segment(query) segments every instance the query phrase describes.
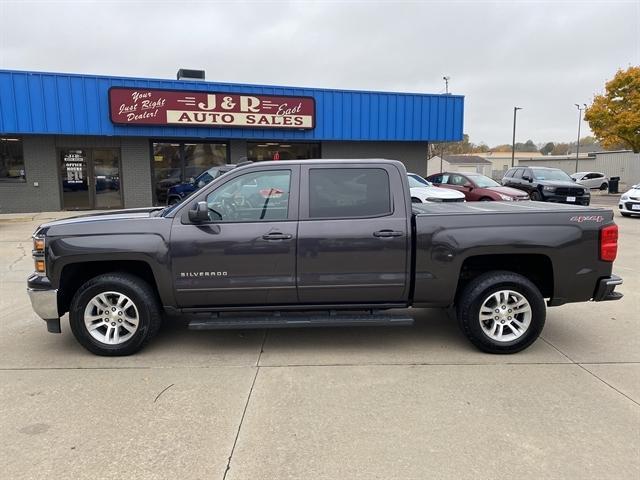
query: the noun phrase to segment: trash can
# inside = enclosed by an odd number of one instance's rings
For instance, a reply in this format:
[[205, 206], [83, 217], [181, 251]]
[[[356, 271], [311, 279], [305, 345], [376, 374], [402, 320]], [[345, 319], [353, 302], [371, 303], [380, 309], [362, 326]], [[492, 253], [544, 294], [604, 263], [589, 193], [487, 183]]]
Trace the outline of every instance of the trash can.
[[613, 194], [611, 193], [616, 194], [618, 193], [619, 183], [620, 177], [610, 177], [608, 187], [608, 193]]

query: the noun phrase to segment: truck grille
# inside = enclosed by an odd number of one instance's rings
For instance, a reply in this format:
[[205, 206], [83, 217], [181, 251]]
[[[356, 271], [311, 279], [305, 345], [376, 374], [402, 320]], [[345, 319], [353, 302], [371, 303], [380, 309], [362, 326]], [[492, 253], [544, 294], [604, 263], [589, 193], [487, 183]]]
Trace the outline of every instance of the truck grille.
[[580, 196], [584, 194], [584, 190], [580, 188], [562, 187], [558, 187], [555, 192], [557, 195], [576, 196]]

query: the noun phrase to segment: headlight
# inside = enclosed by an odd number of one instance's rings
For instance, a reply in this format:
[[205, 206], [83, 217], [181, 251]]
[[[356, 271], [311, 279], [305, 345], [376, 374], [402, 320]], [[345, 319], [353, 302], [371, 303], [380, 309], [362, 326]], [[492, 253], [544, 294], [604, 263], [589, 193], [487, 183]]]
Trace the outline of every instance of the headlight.
[[543, 189], [545, 191], [551, 192], [555, 192], [556, 188], [557, 187], [549, 186], [544, 186]]
[[429, 197], [425, 199], [427, 200], [425, 201], [430, 202], [434, 202], [441, 203], [442, 201], [442, 199], [435, 197]]
[[501, 194], [499, 194], [500, 198], [505, 201], [513, 201], [513, 197]]
[[629, 196], [628, 193], [626, 193], [622, 195], [620, 199], [624, 201], [625, 201], [629, 200]]

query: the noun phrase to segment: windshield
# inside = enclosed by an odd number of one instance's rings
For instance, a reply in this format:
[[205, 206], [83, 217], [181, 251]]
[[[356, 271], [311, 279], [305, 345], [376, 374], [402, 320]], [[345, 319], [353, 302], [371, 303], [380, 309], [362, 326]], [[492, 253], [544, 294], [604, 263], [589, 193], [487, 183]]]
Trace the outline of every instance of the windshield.
[[409, 174], [408, 177], [409, 184], [410, 188], [422, 188], [426, 186], [432, 186], [431, 183], [421, 177], [417, 175]]
[[572, 182], [571, 177], [562, 170], [550, 169], [532, 169], [534, 176], [537, 180], [565, 181]]
[[488, 188], [493, 187], [500, 186], [500, 184], [490, 178], [483, 175], [469, 175], [469, 178], [476, 184], [478, 188]]

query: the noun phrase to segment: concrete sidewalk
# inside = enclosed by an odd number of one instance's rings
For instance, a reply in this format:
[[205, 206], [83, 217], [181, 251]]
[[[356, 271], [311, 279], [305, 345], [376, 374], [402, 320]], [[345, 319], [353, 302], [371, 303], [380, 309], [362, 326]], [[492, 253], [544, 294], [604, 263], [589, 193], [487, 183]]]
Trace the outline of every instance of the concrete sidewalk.
[[625, 279], [622, 302], [568, 305], [550, 309], [543, 337], [523, 353], [510, 356], [487, 355], [474, 350], [443, 311], [422, 309], [412, 311], [418, 321], [414, 328], [309, 329], [260, 331], [191, 332], [179, 324], [167, 325], [151, 345], [135, 357], [103, 358], [86, 353], [73, 339], [65, 316], [62, 335], [47, 334], [44, 323], [32, 313], [25, 291], [25, 278], [32, 268], [30, 235], [39, 222], [71, 214], [54, 213], [0, 217], [0, 452], [0, 477], [10, 479], [125, 479], [388, 479], [515, 479], [639, 479], [640, 468], [640, 218], [615, 218], [620, 227], [620, 253], [614, 271]]

